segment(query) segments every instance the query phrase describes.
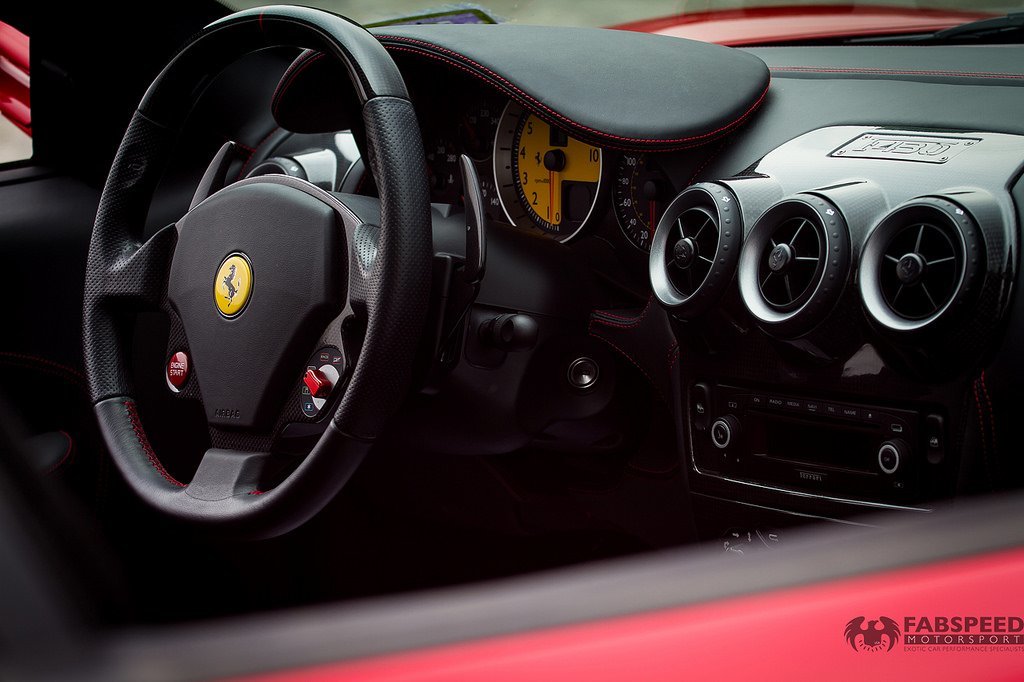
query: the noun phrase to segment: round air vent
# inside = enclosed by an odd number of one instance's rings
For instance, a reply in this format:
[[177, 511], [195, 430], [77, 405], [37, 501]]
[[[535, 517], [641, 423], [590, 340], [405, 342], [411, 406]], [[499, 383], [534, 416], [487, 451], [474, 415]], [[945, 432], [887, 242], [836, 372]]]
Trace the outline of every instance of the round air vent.
[[928, 197], [916, 199], [896, 209], [882, 220], [872, 232], [865, 245], [859, 273], [861, 295], [869, 315], [879, 324], [894, 331], [915, 331], [930, 325], [951, 310], [961, 307], [976, 285], [983, 258], [984, 245], [974, 220], [964, 209], [944, 199]]
[[652, 242], [649, 267], [653, 290], [660, 302], [682, 316], [693, 316], [703, 312], [716, 301], [730, 281], [737, 262], [742, 241], [742, 222], [736, 197], [728, 188], [712, 183], [701, 183], [685, 189], [668, 207], [659, 223]]
[[763, 247], [758, 267], [758, 282], [762, 296], [766, 302], [776, 310], [791, 310], [800, 306], [811, 294], [825, 259], [824, 241], [815, 223], [805, 217], [795, 217], [782, 222]]
[[744, 244], [739, 264], [739, 278], [741, 295], [747, 308], [765, 330], [783, 338], [793, 338], [807, 333], [820, 323], [837, 302], [847, 280], [850, 260], [849, 236], [846, 224], [839, 210], [829, 202], [814, 195], [801, 195], [777, 204], [766, 211], [754, 225]]

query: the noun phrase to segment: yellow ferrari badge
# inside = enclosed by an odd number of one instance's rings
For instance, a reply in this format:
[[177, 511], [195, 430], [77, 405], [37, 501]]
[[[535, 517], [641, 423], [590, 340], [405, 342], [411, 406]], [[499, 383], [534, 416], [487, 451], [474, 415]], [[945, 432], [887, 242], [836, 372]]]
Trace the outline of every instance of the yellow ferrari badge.
[[218, 269], [213, 288], [215, 304], [222, 315], [229, 318], [239, 315], [245, 308], [250, 298], [253, 285], [253, 277], [252, 268], [247, 258], [242, 253], [232, 253], [222, 262]]

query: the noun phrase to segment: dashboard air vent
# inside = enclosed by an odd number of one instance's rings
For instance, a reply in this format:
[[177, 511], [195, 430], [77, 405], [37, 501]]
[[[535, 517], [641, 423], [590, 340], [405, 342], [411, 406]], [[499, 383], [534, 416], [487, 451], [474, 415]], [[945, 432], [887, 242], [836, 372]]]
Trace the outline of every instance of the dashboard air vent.
[[741, 296], [746, 307], [764, 330], [781, 338], [794, 338], [804, 335], [820, 324], [838, 301], [849, 275], [850, 245], [848, 229], [840, 211], [828, 201], [816, 195], [801, 194], [776, 204], [763, 213], [754, 225], [745, 241], [739, 263], [739, 280]]
[[664, 253], [664, 265], [670, 281], [680, 293], [687, 297], [692, 296], [705, 281], [714, 264], [713, 258], [718, 245], [719, 227], [716, 217], [703, 207], [694, 207], [686, 210], [676, 219], [676, 223], [669, 238], [669, 246]]
[[795, 217], [781, 223], [764, 245], [758, 271], [758, 281], [761, 292], [766, 302], [778, 310], [792, 310], [808, 298], [817, 280], [824, 258], [823, 249], [824, 241], [821, 227], [815, 222], [803, 217]]
[[912, 222], [896, 232], [884, 252], [880, 272], [880, 284], [883, 297], [893, 312], [909, 320], [923, 319], [935, 313], [950, 301], [957, 287], [963, 256], [957, 244], [959, 235], [952, 233], [952, 226], [925, 222]]
[[698, 315], [716, 301], [731, 279], [736, 266], [742, 240], [743, 226], [736, 197], [728, 188], [714, 183], [700, 183], [687, 189], [674, 199], [659, 222], [652, 244], [649, 267], [653, 290], [661, 303], [671, 308], [676, 315], [683, 317]]
[[980, 254], [984, 247], [978, 228], [965, 210], [949, 201], [936, 197], [927, 197], [914, 200], [888, 214], [872, 232], [865, 245], [859, 275], [862, 299], [869, 314], [875, 321], [892, 330], [910, 331], [926, 327], [952, 309], [962, 305], [979, 270]]

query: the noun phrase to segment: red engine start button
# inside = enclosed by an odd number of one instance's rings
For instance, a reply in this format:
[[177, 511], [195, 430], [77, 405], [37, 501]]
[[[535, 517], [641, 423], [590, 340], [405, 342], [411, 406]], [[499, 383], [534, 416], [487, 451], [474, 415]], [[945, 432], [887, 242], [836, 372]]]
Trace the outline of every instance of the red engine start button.
[[179, 351], [173, 354], [169, 360], [166, 369], [166, 375], [168, 384], [171, 389], [177, 392], [180, 388], [187, 380], [189, 372], [189, 360], [187, 354]]

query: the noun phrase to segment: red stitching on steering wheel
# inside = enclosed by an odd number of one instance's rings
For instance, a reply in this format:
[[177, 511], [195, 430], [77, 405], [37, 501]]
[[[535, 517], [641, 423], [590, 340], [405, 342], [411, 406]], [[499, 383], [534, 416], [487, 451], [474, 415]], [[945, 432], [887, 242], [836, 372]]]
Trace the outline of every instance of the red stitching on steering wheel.
[[139, 443], [147, 457], [150, 463], [165, 480], [174, 485], [183, 488], [188, 486], [172, 476], [164, 467], [157, 457], [142, 426], [135, 404], [130, 400], [123, 401], [134, 432]]

